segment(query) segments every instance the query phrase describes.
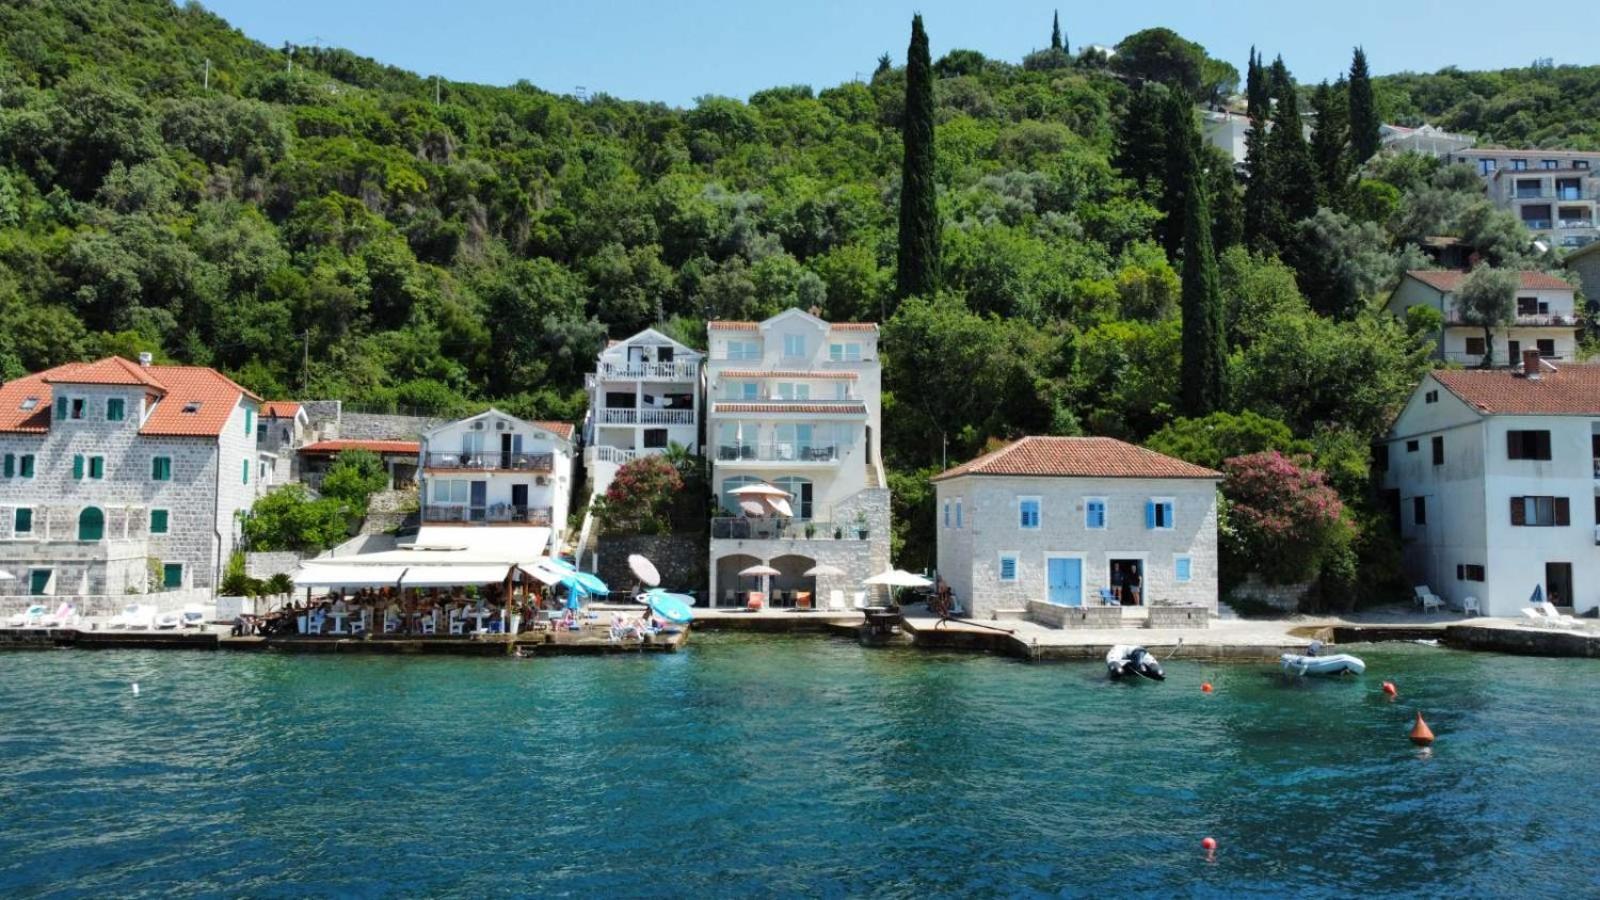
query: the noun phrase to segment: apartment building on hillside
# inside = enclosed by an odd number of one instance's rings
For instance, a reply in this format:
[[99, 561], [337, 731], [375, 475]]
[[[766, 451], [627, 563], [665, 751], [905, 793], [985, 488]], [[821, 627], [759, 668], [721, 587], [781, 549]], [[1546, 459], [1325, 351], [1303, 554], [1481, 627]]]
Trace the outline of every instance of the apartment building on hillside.
[[419, 494], [423, 527], [437, 525], [529, 527], [529, 540], [542, 552], [547, 544], [557, 548], [566, 537], [573, 477], [574, 427], [569, 423], [527, 421], [492, 408], [475, 416], [437, 426], [423, 434], [420, 446], [421, 479]]
[[[1492, 331], [1494, 365], [1509, 366], [1520, 364], [1524, 350], [1534, 350], [1548, 360], [1574, 360], [1579, 326], [1574, 287], [1561, 278], [1541, 272], [1520, 271], [1514, 319], [1509, 326], [1496, 326]], [[1390, 313], [1403, 318], [1410, 307], [1425, 306], [1438, 310], [1445, 320], [1438, 336], [1438, 355], [1441, 360], [1478, 367], [1489, 349], [1482, 326], [1467, 323], [1456, 305], [1456, 294], [1469, 274], [1459, 270], [1409, 270], [1391, 295], [1388, 306]]]
[[1517, 150], [1489, 147], [1463, 149], [1445, 156], [1446, 162], [1470, 165], [1484, 178], [1488, 196], [1497, 206], [1510, 211], [1534, 233], [1554, 246], [1577, 248], [1594, 242], [1600, 233], [1597, 229], [1597, 205], [1600, 201], [1600, 152], [1552, 150]]
[[662, 453], [674, 443], [695, 454], [700, 451], [701, 365], [706, 355], [649, 328], [624, 340], [611, 342], [599, 355], [594, 372], [585, 376], [590, 402], [584, 429], [584, 460], [593, 496], [603, 494], [620, 466], [640, 456]]

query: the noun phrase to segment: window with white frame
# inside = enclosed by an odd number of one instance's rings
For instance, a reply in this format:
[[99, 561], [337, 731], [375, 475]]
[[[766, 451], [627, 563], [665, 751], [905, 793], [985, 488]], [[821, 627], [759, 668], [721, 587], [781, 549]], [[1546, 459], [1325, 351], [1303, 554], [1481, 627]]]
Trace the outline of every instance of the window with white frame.
[[783, 354], [785, 358], [792, 359], [804, 358], [806, 354], [806, 345], [805, 336], [800, 334], [786, 334], [783, 340]]
[[741, 340], [730, 340], [725, 345], [726, 349], [725, 353], [726, 359], [740, 361], [754, 361], [760, 359], [760, 342]]
[[955, 528], [960, 530], [963, 526], [963, 500], [958, 497], [955, 501]]
[[433, 481], [432, 494], [433, 502], [438, 503], [465, 504], [469, 499], [470, 483], [464, 479], [436, 479]]
[[860, 343], [832, 343], [829, 347], [829, 357], [831, 361], [849, 361], [853, 362], [862, 360], [862, 348]]
[[778, 399], [785, 400], [810, 400], [810, 385], [806, 383], [781, 382], [776, 385]]
[[1018, 555], [1013, 552], [999, 554], [998, 580], [1002, 582], [1016, 582], [1018, 578]]
[[849, 386], [847, 382], [840, 380], [835, 382], [835, 400], [845, 400], [849, 399]]
[[943, 526], [947, 529], [951, 527], [952, 517], [951, 518], [952, 504], [948, 499], [943, 502]]
[[1093, 530], [1102, 530], [1106, 528], [1107, 520], [1107, 498], [1095, 497], [1085, 498], [1085, 528]]
[[1020, 497], [1018, 505], [1019, 511], [1019, 528], [1031, 530], [1040, 528], [1041, 512], [1041, 497]]
[[1146, 503], [1146, 523], [1148, 529], [1166, 530], [1174, 528], [1174, 501], [1169, 498], [1153, 498]]
[[727, 397], [731, 400], [753, 401], [759, 399], [759, 384], [754, 381], [730, 382], [727, 387]]
[[1192, 557], [1185, 555], [1180, 555], [1175, 557], [1175, 580], [1180, 583], [1186, 583], [1191, 581], [1192, 577]]

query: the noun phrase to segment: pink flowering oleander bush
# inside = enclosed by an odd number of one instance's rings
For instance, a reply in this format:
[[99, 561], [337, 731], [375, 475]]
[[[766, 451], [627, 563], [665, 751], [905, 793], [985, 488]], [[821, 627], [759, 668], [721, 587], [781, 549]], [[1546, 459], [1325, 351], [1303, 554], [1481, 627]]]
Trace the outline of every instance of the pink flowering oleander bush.
[[1340, 558], [1355, 536], [1352, 520], [1336, 491], [1327, 484], [1324, 473], [1308, 465], [1306, 457], [1291, 457], [1274, 450], [1230, 458], [1224, 462], [1222, 490], [1228, 527], [1222, 535], [1225, 563], [1239, 576], [1254, 570], [1272, 584], [1307, 581], [1320, 573], [1325, 562]]
[[621, 466], [603, 496], [595, 502], [594, 514], [603, 530], [608, 533], [660, 534], [670, 530], [670, 511], [673, 503], [686, 486], [678, 468], [662, 456], [654, 455], [637, 458]]

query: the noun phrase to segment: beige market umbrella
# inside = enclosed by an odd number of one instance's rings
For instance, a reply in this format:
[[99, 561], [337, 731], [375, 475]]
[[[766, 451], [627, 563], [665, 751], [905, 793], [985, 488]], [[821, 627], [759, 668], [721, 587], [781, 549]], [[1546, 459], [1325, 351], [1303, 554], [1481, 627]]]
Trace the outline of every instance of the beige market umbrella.
[[814, 566], [803, 573], [806, 577], [841, 577], [847, 574], [844, 570], [834, 565], [823, 563]]
[[739, 505], [742, 512], [751, 517], [765, 517], [770, 511], [767, 505], [756, 499], [740, 499]]
[[627, 559], [630, 570], [646, 587], [654, 587], [659, 586], [661, 578], [657, 569], [649, 559], [639, 554], [630, 554]]
[[730, 492], [733, 496], [746, 497], [775, 497], [786, 498], [791, 497], [790, 493], [765, 482], [739, 487]]
[[770, 604], [771, 589], [770, 584], [770, 577], [781, 574], [779, 570], [769, 565], [763, 563], [748, 567], [738, 572], [741, 576], [762, 578], [764, 602]]
[[766, 498], [766, 502], [777, 515], [782, 517], [789, 518], [793, 518], [793, 512], [790, 503], [786, 498], [773, 496]]

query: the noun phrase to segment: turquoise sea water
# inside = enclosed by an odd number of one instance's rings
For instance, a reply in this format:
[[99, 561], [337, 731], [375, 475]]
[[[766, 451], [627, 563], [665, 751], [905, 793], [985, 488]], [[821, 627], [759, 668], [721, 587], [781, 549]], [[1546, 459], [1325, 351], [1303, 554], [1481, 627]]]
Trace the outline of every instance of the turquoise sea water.
[[[1369, 672], [1359, 680], [1286, 682], [1266, 666], [1169, 661], [1166, 684], [1107, 683], [1101, 667], [866, 649], [838, 640], [698, 636], [681, 655], [598, 659], [498, 660], [72, 651], [0, 654], [0, 896], [251, 895], [822, 895], [1183, 895], [1334, 896], [1437, 893], [1465, 896], [1600, 893], [1600, 662], [1474, 655], [1401, 644], [1359, 648]], [[1405, 737], [1418, 705], [1440, 738], [1432, 753], [1417, 752]], [[1207, 834], [1221, 843], [1212, 863], [1198, 846]], [[1380, 696], [1382, 679], [1399, 683], [1398, 703]]]

